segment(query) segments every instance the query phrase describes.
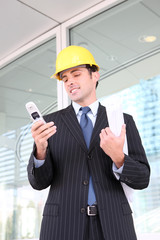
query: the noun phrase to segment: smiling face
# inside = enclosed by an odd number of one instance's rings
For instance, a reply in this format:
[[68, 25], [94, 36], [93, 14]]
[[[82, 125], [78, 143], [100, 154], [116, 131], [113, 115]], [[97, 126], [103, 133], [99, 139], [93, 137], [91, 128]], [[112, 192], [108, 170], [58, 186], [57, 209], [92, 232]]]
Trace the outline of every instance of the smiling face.
[[99, 73], [97, 72], [93, 72], [90, 74], [88, 70], [86, 68], [82, 67], [77, 67], [65, 71], [62, 75], [62, 81], [64, 82], [65, 90], [66, 90], [68, 95], [71, 100], [81, 105], [82, 106], [87, 106], [96, 101], [96, 84], [99, 78]]

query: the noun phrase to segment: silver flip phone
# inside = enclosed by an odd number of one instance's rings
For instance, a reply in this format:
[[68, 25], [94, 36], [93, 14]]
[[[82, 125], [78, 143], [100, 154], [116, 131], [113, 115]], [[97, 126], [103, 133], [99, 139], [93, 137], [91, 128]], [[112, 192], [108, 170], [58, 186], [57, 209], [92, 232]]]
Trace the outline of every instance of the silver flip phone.
[[46, 123], [41, 114], [38, 108], [37, 107], [34, 102], [27, 102], [29, 103], [25, 103], [27, 104], [25, 105], [28, 112], [33, 122], [40, 120], [41, 120], [45, 123]]

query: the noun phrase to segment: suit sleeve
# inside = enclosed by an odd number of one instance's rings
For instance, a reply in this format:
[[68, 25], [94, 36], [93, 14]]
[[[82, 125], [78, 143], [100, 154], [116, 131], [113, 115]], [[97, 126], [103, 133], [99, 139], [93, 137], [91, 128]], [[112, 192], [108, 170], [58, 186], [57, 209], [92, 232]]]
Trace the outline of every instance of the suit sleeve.
[[53, 179], [53, 175], [54, 173], [51, 159], [50, 154], [49, 148], [47, 149], [47, 153], [44, 164], [40, 167], [39, 168], [35, 168], [34, 161], [34, 154], [36, 150], [36, 148], [34, 145], [34, 149], [30, 157], [29, 162], [27, 169], [28, 175], [28, 179], [32, 187], [37, 190], [41, 190], [47, 188], [52, 183]]
[[134, 189], [143, 189], [147, 187], [149, 183], [150, 173], [150, 169], [148, 161], [143, 147], [142, 144], [139, 134], [134, 121], [132, 117], [128, 115], [126, 117], [125, 115], [126, 131], [128, 146], [128, 155], [129, 156], [125, 155], [125, 158], [123, 170], [121, 174], [120, 175], [120, 181], [123, 182], [130, 187]]

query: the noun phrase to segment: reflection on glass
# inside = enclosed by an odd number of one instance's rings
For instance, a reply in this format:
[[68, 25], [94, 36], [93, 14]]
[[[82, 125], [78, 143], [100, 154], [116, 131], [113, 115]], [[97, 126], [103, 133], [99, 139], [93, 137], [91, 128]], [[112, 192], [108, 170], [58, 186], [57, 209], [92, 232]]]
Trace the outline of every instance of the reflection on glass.
[[57, 109], [57, 82], [50, 78], [54, 70], [53, 68], [56, 56], [56, 39], [53, 39], [44, 44], [2, 69], [0, 75], [0, 100], [0, 168], [0, 240], [38, 239], [44, 201], [46, 200], [47, 190], [39, 192], [32, 189], [28, 182], [26, 169], [28, 160], [33, 146], [33, 140], [30, 133], [31, 123], [25, 107], [26, 102], [33, 101], [37, 104], [42, 114], [46, 114]]
[[[160, 26], [159, 12], [160, 6], [160, 2], [157, 1], [151, 2], [147, 0], [138, 1], [128, 0], [121, 4], [105, 11], [78, 25], [74, 27], [70, 30], [70, 44], [79, 45], [85, 47], [90, 50], [100, 68], [101, 79], [111, 75], [114, 72], [124, 68], [134, 62], [138, 61], [148, 55], [160, 50], [160, 38], [158, 38], [160, 31], [159, 24]], [[142, 37], [148, 40], [151, 36], [155, 38], [155, 41], [139, 41]]]
[[7, 66], [0, 70], [0, 127], [0, 134], [6, 133], [6, 132], [17, 129], [24, 125], [28, 124], [29, 120], [28, 114], [25, 108], [26, 102], [31, 101], [35, 102], [41, 111], [45, 109], [49, 105], [57, 100], [57, 82], [50, 78], [54, 70], [54, 65], [56, 57], [56, 41], [57, 40], [53, 39], [37, 48], [13, 62]]

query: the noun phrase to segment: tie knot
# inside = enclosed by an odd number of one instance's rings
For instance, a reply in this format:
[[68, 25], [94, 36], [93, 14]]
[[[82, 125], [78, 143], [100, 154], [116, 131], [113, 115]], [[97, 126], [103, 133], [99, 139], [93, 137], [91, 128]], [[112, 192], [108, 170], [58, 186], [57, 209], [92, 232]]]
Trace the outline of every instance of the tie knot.
[[88, 107], [82, 107], [81, 110], [82, 110], [82, 114], [87, 114], [91, 109]]

